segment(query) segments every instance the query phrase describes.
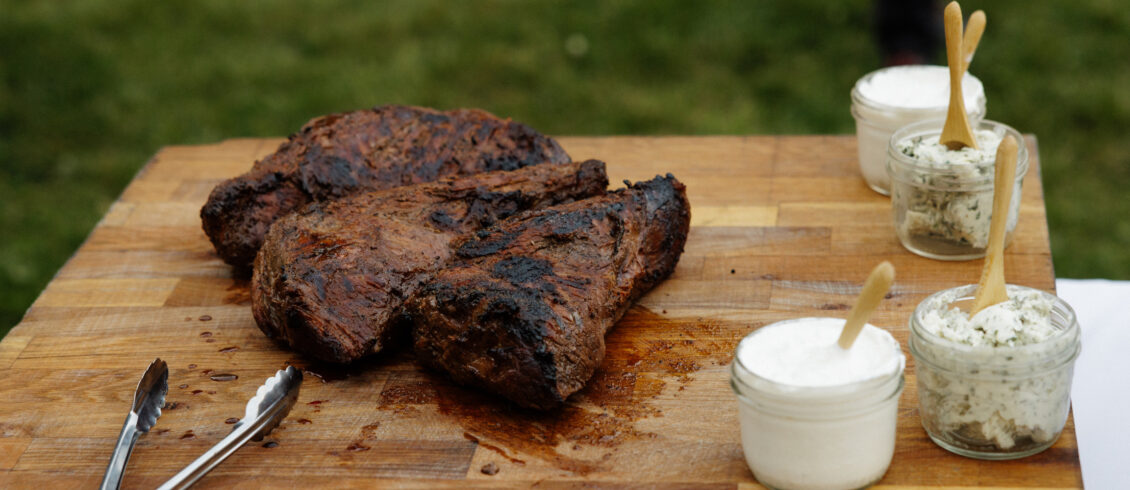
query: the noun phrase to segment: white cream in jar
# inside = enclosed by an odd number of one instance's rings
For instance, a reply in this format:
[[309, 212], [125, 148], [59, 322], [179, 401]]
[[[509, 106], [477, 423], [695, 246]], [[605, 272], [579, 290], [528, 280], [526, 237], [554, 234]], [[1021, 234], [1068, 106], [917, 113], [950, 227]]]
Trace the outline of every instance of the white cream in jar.
[[808, 489], [861, 488], [881, 479], [890, 463], [894, 450], [898, 400], [902, 389], [905, 360], [897, 341], [886, 331], [870, 325], [865, 326], [851, 349], [843, 350], [836, 344], [845, 320], [833, 318], [802, 318], [774, 323], [751, 333], [739, 343], [733, 364], [731, 384], [738, 397], [742, 445], [749, 468], [763, 485], [783, 489]]
[[[886, 154], [891, 135], [899, 128], [918, 121], [945, 117], [948, 108], [949, 90], [949, 75], [947, 66], [910, 65], [885, 68], [869, 73], [857, 81], [851, 93], [852, 103], [851, 110], [856, 122], [859, 161], [861, 172], [868, 186], [877, 192], [888, 196], [890, 187], [889, 178], [886, 172]], [[962, 81], [962, 87], [965, 106], [971, 125], [975, 127], [986, 114], [986, 99], [983, 85], [975, 76], [966, 73]]]

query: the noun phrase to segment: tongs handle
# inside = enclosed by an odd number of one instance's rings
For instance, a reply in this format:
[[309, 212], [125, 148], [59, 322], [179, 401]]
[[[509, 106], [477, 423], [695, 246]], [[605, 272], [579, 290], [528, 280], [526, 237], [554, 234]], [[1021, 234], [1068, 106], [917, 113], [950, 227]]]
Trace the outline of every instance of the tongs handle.
[[136, 426], [138, 417], [135, 413], [131, 412], [124, 423], [100, 487], [101, 490], [117, 490], [120, 486], [125, 469], [133, 449], [141, 434]]
[[188, 488], [255, 436], [255, 432], [250, 426], [237, 428], [231, 433], [186, 467], [159, 487], [159, 490], [180, 489]]
[[303, 376], [295, 367], [291, 366], [279, 371], [258, 388], [256, 395], [248, 401], [243, 419], [234, 424], [232, 432], [168, 481], [161, 485], [158, 489], [182, 489], [190, 486], [250, 440], [260, 440], [279, 424], [292, 408], [297, 399]]
[[157, 357], [146, 370], [138, 384], [134, 394], [132, 407], [124, 423], [100, 487], [103, 490], [117, 490], [120, 486], [125, 469], [133, 449], [142, 434], [147, 433], [160, 416], [167, 392], [168, 367], [166, 363]]

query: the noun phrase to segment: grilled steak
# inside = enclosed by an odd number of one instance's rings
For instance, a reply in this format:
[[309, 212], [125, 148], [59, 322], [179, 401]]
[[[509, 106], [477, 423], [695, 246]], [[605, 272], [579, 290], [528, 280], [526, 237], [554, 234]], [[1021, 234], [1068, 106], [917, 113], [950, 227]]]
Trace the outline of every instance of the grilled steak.
[[457, 260], [423, 287], [408, 304], [406, 318], [412, 325], [415, 351], [420, 362], [447, 372], [456, 381], [496, 392], [523, 406], [541, 409], [556, 407], [585, 384], [604, 357], [604, 336], [635, 300], [670, 275], [682, 253], [689, 227], [690, 212], [684, 186], [670, 175], [601, 196], [517, 215], [470, 237], [457, 248]]
[[243, 272], [250, 265], [272, 222], [309, 202], [334, 199], [363, 190], [376, 190], [495, 170], [513, 170], [535, 164], [569, 162], [570, 158], [555, 141], [522, 124], [499, 118], [480, 110], [458, 110], [443, 112], [418, 107], [385, 106], [372, 109], [315, 118], [281, 145], [276, 152], [255, 163], [250, 172], [219, 184], [212, 192], [201, 213], [204, 229], [222, 259]]
[[522, 210], [536, 209], [604, 193], [607, 183], [603, 162], [592, 160], [580, 163], [535, 166], [513, 171], [500, 171], [358, 194], [337, 200], [314, 203], [274, 223], [255, 261], [251, 287], [253, 315], [262, 332], [296, 350], [321, 360], [345, 364], [382, 349], [395, 331], [392, 324], [404, 301], [422, 284], [448, 263], [454, 254], [454, 240]]

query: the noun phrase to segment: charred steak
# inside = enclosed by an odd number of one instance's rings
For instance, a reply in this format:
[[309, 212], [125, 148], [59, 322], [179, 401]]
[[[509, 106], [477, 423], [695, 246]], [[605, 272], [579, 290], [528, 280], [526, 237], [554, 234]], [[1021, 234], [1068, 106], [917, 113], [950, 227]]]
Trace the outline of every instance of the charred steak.
[[338, 200], [314, 203], [277, 221], [271, 228], [256, 259], [252, 281], [252, 310], [262, 332], [304, 354], [327, 361], [345, 364], [382, 349], [394, 331], [393, 322], [400, 312], [402, 304], [424, 282], [445, 266], [454, 255], [454, 240], [519, 211], [541, 208], [604, 193], [608, 183], [603, 162], [591, 161], [558, 165], [540, 165], [513, 171], [500, 171], [358, 194]]
[[604, 334], [619, 320], [631, 303], [671, 274], [682, 252], [688, 232], [690, 212], [684, 186], [670, 175], [589, 199], [520, 214], [473, 235], [458, 247], [456, 261], [424, 286], [408, 304], [406, 318], [411, 323], [415, 352], [422, 363], [447, 372], [456, 381], [496, 392], [523, 406], [541, 409], [556, 407], [585, 384], [604, 358]]
[[274, 221], [309, 202], [333, 199], [364, 190], [377, 190], [494, 170], [513, 170], [530, 165], [567, 162], [571, 159], [556, 142], [525, 125], [496, 117], [484, 111], [471, 109], [443, 112], [424, 108], [401, 106], [384, 106], [372, 109], [324, 116], [312, 120], [280, 146], [276, 152], [255, 163], [250, 172], [220, 184], [213, 190], [201, 212], [204, 230], [223, 260], [241, 270], [251, 265], [269, 227]]

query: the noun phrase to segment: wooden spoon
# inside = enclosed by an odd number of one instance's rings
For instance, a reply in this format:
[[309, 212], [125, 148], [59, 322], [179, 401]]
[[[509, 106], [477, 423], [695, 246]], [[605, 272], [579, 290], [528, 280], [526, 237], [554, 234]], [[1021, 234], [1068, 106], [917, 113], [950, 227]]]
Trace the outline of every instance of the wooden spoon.
[[947, 116], [940, 137], [940, 143], [945, 145], [951, 150], [959, 150], [964, 147], [978, 148], [970, 126], [965, 109], [961, 83], [964, 72], [962, 29], [963, 22], [959, 4], [955, 1], [947, 5], [944, 14], [947, 54], [950, 78], [950, 98]]
[[849, 315], [838, 340], [838, 345], [844, 349], [849, 349], [856, 339], [873, 312], [890, 288], [894, 280], [895, 270], [889, 262], [885, 261], [874, 268], [866, 280], [858, 298]]
[[972, 61], [980, 40], [984, 32], [987, 20], [986, 15], [983, 10], [977, 10], [971, 14], [965, 27], [963, 39], [963, 73], [967, 70]]
[[1009, 134], [1000, 144], [996, 153], [993, 205], [987, 254], [978, 288], [970, 312], [970, 318], [985, 308], [1008, 300], [1005, 284], [1003, 257], [1005, 235], [1012, 195], [1015, 183], [1015, 175], [1017, 160], [1018, 142]]

